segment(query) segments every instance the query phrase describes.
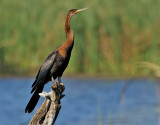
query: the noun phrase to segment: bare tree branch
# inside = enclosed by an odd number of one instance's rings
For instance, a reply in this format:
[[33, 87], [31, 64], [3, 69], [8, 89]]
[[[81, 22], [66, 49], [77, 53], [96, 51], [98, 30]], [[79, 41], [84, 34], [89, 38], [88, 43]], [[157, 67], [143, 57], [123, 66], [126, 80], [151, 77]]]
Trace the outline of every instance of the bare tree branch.
[[29, 124], [30, 125], [54, 125], [54, 124], [56, 120], [58, 115], [61, 108], [60, 98], [61, 99], [66, 95], [62, 95], [62, 94], [65, 89], [64, 85], [61, 83], [56, 82], [56, 84], [54, 84], [51, 88], [51, 92], [47, 93], [48, 92], [43, 92], [39, 94], [41, 96], [46, 98], [44, 102], [43, 102], [41, 106], [37, 111], [31, 120]]

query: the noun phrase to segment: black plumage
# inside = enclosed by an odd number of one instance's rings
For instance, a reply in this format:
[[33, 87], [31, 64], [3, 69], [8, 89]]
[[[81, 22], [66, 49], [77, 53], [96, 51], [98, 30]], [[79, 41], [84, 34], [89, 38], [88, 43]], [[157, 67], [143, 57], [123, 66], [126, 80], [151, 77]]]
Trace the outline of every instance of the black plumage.
[[52, 78], [55, 79], [58, 77], [59, 82], [61, 82], [61, 77], [68, 64], [70, 59], [71, 53], [74, 43], [74, 35], [72, 30], [70, 30], [70, 20], [73, 15], [85, 9], [73, 9], [69, 11], [67, 16], [65, 25], [66, 39], [65, 43], [64, 43], [57, 48], [51, 53], [48, 56], [41, 67], [40, 68], [35, 80], [33, 84], [32, 83], [32, 88], [31, 93], [35, 92], [34, 93], [31, 98], [29, 102], [26, 107], [25, 112], [29, 112], [28, 113], [32, 112], [36, 105], [39, 99], [39, 93], [41, 93], [43, 89], [45, 84], [50, 81], [51, 81]]

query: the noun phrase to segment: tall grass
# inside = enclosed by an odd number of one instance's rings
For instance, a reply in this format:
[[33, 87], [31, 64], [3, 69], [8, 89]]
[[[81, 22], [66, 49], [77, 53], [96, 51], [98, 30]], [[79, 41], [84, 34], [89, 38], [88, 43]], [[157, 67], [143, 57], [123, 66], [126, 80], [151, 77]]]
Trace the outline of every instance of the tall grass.
[[[0, 9], [0, 73], [25, 73], [23, 74], [35, 73], [41, 65], [48, 54], [60, 44], [62, 44], [65, 40], [64, 24], [66, 15], [69, 9], [74, 8], [90, 7], [87, 11], [78, 14], [73, 17], [71, 21], [71, 27], [74, 31], [75, 37], [75, 44], [69, 65], [65, 73], [68, 74], [86, 74], [91, 75], [102, 74], [116, 76], [135, 75], [135, 66], [138, 61], [156, 61], [160, 56], [160, 13], [159, 8], [160, 4], [160, 0], [136, 0], [132, 1], [124, 0], [111, 0], [113, 1], [105, 0], [79, 1], [67, 0], [66, 1], [58, 0], [1, 0]], [[145, 74], [148, 72], [141, 72]]]

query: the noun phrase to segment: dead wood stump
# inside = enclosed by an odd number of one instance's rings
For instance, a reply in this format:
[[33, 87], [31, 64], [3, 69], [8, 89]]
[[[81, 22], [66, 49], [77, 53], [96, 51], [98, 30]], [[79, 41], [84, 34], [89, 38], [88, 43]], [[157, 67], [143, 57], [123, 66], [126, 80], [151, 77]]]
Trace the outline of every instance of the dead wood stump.
[[30, 125], [54, 125], [54, 124], [56, 120], [58, 115], [61, 108], [61, 103], [60, 101], [65, 95], [62, 94], [65, 89], [64, 85], [61, 83], [55, 82], [51, 88], [51, 92], [47, 93], [48, 92], [43, 92], [39, 94], [41, 96], [46, 98], [39, 109], [37, 111], [31, 120], [29, 124]]

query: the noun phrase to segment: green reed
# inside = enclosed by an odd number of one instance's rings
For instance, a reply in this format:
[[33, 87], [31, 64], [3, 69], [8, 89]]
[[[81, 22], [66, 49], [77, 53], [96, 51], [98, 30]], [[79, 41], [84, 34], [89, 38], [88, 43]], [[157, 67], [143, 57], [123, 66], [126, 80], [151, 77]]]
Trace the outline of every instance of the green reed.
[[66, 15], [69, 9], [74, 8], [81, 8], [88, 7], [88, 10], [74, 16], [71, 21], [71, 27], [74, 31], [75, 37], [75, 44], [69, 66], [65, 73], [69, 75], [78, 74], [96, 75], [96, 74], [112, 76], [123, 76], [127, 75], [134, 76], [136, 71], [135, 65], [140, 61], [152, 61], [158, 59], [160, 55], [160, 14], [159, 8], [160, 4], [160, 0], [136, 0], [132, 1], [122, 0], [116, 1], [118, 0], [107, 1], [103, 0], [81, 1], [65, 0], [67, 1], [57, 0], [53, 1], [53, 0], [12, 0], [13, 1], [5, 0], [1, 0], [0, 9], [0, 60], [1, 74], [6, 73], [28, 74], [35, 73], [43, 62], [47, 55], [60, 44], [62, 44], [65, 40], [64, 24]]

